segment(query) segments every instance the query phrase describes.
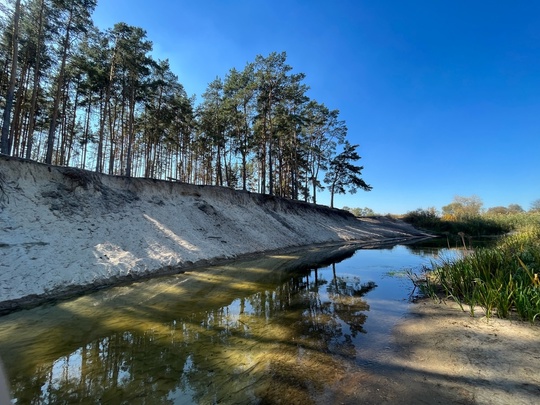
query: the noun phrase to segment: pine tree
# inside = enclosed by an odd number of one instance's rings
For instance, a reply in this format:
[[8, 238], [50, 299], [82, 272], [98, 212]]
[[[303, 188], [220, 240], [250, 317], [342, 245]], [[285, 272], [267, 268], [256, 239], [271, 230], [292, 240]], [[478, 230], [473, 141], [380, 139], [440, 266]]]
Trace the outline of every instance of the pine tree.
[[56, 22], [58, 29], [63, 33], [59, 38], [59, 49], [60, 65], [56, 79], [53, 97], [54, 97], [49, 130], [47, 141], [47, 147], [45, 163], [51, 164], [52, 161], [55, 137], [60, 111], [60, 107], [64, 90], [66, 67], [70, 50], [73, 45], [73, 38], [79, 34], [85, 32], [92, 25], [90, 17], [96, 5], [96, 0], [54, 0], [53, 4], [58, 13]]
[[355, 194], [358, 188], [369, 191], [373, 188], [360, 177], [363, 166], [356, 166], [352, 163], [357, 161], [361, 158], [356, 151], [357, 145], [352, 145], [347, 141], [345, 141], [343, 151], [330, 161], [329, 168], [325, 176], [324, 181], [330, 186], [331, 202], [330, 206], [334, 208], [334, 194], [345, 194], [347, 188], [351, 194]]
[[11, 113], [13, 103], [16, 81], [18, 54], [19, 32], [19, 22], [20, 18], [21, 0], [16, 0], [15, 9], [13, 15], [13, 25], [12, 44], [10, 78], [3, 118], [3, 123], [0, 142], [0, 152], [4, 154], [10, 154], [11, 146], [9, 140], [9, 132]]

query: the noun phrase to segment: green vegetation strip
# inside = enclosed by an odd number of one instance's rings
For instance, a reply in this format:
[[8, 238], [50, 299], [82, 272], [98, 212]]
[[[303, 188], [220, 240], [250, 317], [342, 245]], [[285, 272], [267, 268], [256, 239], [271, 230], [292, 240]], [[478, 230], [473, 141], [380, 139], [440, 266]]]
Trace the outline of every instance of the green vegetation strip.
[[448, 297], [454, 299], [461, 307], [468, 306], [473, 317], [477, 307], [481, 307], [488, 318], [494, 315], [501, 318], [509, 318], [515, 316], [533, 323], [540, 318], [540, 215], [536, 213], [521, 213], [523, 214], [492, 216], [488, 218], [476, 218], [468, 225], [482, 233], [482, 229], [474, 228], [483, 221], [488, 224], [490, 230], [493, 224], [511, 232], [499, 240], [494, 247], [485, 248], [465, 249], [461, 258], [452, 260], [446, 259], [434, 264], [428, 272], [427, 283], [424, 287], [424, 293], [434, 296], [442, 292]]

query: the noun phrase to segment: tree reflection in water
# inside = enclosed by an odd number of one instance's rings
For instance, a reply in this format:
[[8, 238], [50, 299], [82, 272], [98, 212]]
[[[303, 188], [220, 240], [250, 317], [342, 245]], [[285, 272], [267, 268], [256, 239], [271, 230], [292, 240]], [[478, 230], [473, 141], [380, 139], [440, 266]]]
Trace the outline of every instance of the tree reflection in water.
[[354, 366], [356, 354], [354, 339], [364, 331], [363, 327], [369, 307], [362, 297], [376, 286], [373, 282], [363, 283], [356, 277], [338, 277], [335, 262], [331, 271], [323, 272], [330, 278], [326, 280], [318, 269], [306, 271], [281, 284], [244, 297], [232, 297], [229, 305], [218, 308], [165, 314], [143, 333], [136, 329], [109, 330], [106, 334], [64, 354], [66, 349], [59, 340], [51, 354], [34, 369], [11, 367], [16, 373], [11, 375], [12, 392], [19, 403], [128, 403], [161, 404], [184, 403], [210, 404], [217, 403], [273, 403], [287, 399], [287, 403], [309, 403]]

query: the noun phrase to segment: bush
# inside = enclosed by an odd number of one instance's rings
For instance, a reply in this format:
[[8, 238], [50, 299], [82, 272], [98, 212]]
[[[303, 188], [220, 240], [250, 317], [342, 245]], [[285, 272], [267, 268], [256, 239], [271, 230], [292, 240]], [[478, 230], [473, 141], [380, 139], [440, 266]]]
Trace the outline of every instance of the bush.
[[401, 219], [409, 223], [416, 227], [436, 234], [445, 235], [457, 235], [460, 233], [470, 236], [475, 236], [500, 235], [508, 232], [512, 229], [510, 223], [498, 221], [494, 218], [480, 215], [476, 216], [467, 217], [460, 220], [447, 219], [443, 219], [439, 217], [434, 209], [423, 210], [419, 209], [409, 212]]

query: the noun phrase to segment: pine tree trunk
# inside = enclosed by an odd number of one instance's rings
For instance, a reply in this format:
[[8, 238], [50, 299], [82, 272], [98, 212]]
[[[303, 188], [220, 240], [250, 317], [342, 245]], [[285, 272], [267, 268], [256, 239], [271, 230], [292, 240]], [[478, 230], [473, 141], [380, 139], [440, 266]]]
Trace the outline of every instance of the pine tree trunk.
[[127, 143], [126, 162], [126, 171], [125, 175], [128, 177], [132, 177], [132, 148], [134, 140], [134, 121], [135, 99], [135, 88], [133, 87], [131, 90], [130, 102], [128, 120], [128, 133], [127, 137], [128, 145]]
[[19, 150], [21, 142], [21, 135], [24, 119], [21, 115], [21, 111], [23, 110], [23, 104], [25, 100], [25, 88], [27, 87], [29, 79], [29, 70], [27, 65], [25, 64], [22, 69], [17, 92], [15, 99], [16, 100], [12, 118], [11, 127], [9, 134], [8, 142], [10, 150], [13, 156], [19, 156]]
[[56, 92], [53, 107], [51, 120], [48, 135], [46, 157], [45, 163], [50, 164], [52, 163], [52, 158], [54, 147], [55, 134], [57, 125], [60, 103], [62, 97], [62, 93], [65, 71], [65, 69], [70, 40], [70, 31], [73, 14], [70, 10], [69, 18], [67, 23], [66, 34], [63, 41], [62, 58], [61, 64], [56, 85]]
[[42, 0], [39, 14], [37, 46], [36, 55], [36, 60], [34, 70], [33, 85], [30, 109], [29, 114], [29, 119], [28, 140], [26, 150], [26, 158], [29, 159], [31, 158], [33, 143], [33, 136], [36, 118], [35, 115], [37, 104], [37, 98], [39, 89], [40, 73], [41, 45], [43, 29], [43, 16], [45, 4], [43, 0]]
[[[105, 93], [105, 99], [103, 103], [102, 113], [100, 122], [99, 131], [99, 137], [97, 154], [96, 165], [96, 172], [103, 173], [103, 149], [104, 137], [105, 123], [107, 118], [108, 112], [108, 107], [110, 102], [112, 85], [114, 76], [116, 58], [117, 50], [116, 42], [115, 41], [114, 49], [111, 61], [111, 66], [109, 72], [109, 79]], [[112, 149], [112, 142], [111, 147]]]
[[10, 81], [6, 99], [6, 103], [3, 116], [3, 121], [2, 132], [0, 140], [0, 152], [7, 155], [10, 154], [9, 135], [9, 131], [11, 111], [13, 105], [13, 101], [15, 89], [17, 69], [18, 53], [19, 20], [20, 12], [20, 5], [21, 1], [17, 0], [13, 17], [14, 21], [13, 27], [12, 50], [12, 61], [10, 75]]

